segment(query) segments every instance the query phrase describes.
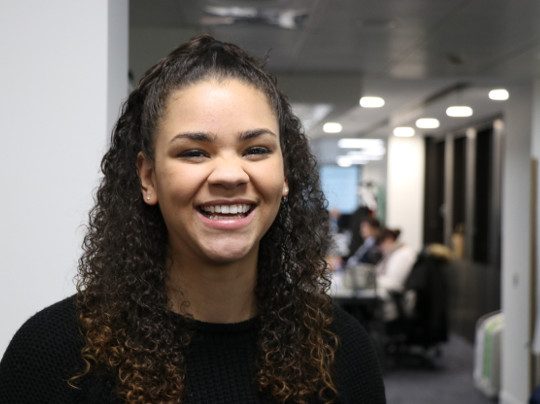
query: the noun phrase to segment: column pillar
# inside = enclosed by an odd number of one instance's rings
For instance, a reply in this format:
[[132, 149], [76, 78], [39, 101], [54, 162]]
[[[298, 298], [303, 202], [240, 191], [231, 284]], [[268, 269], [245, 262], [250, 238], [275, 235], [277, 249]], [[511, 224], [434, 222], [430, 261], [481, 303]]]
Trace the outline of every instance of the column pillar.
[[0, 52], [2, 59], [0, 82], [1, 139], [0, 158], [1, 162], [0, 179], [3, 188], [0, 215], [0, 313], [3, 323], [0, 333], [0, 357], [18, 327], [31, 315], [46, 306], [75, 292], [73, 281], [88, 211], [93, 203], [93, 192], [98, 184], [100, 159], [105, 149], [112, 124], [127, 93], [128, 0], [95, 0], [83, 2], [68, 0], [25, 0], [6, 0], [0, 4]]

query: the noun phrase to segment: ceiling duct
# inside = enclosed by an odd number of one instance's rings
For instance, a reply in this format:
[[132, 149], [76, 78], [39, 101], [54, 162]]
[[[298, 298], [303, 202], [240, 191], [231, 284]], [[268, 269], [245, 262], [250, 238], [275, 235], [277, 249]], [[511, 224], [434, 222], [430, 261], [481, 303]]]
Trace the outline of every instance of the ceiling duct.
[[205, 26], [232, 25], [236, 23], [263, 24], [291, 30], [300, 29], [308, 16], [307, 10], [303, 9], [290, 9], [262, 8], [247, 6], [205, 6], [204, 11], [205, 15], [201, 18], [200, 23]]

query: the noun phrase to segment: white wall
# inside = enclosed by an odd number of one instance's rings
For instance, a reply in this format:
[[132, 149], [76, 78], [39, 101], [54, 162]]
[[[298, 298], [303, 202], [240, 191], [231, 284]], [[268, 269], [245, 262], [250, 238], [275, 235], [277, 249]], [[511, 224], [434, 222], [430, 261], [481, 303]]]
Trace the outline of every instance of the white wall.
[[[540, 248], [537, 244], [540, 239], [540, 222], [539, 218], [540, 214], [540, 173], [537, 171], [536, 194], [536, 206], [535, 206], [537, 218], [535, 232], [536, 230], [536, 239], [537, 243], [536, 247], [536, 286], [536, 299], [535, 306], [536, 310], [534, 324], [534, 335], [532, 344], [532, 348], [535, 355], [535, 363], [536, 369], [540, 369]], [[540, 80], [536, 80], [534, 86], [534, 98], [535, 102], [533, 108], [532, 136], [531, 143], [532, 157], [540, 164]], [[537, 371], [533, 381], [533, 387], [540, 384], [540, 371]]]
[[500, 399], [501, 404], [515, 404], [527, 402], [530, 389], [529, 381], [530, 305], [530, 247], [529, 243], [530, 227], [530, 171], [531, 139], [538, 134], [531, 135], [532, 110], [535, 103], [538, 108], [538, 100], [534, 100], [531, 82], [527, 84], [510, 88], [511, 97], [505, 109], [505, 144], [503, 170], [502, 202], [502, 308], [505, 318], [505, 324], [503, 336], [501, 364], [502, 368], [501, 383], [502, 387]]
[[388, 141], [387, 170], [387, 204], [386, 223], [388, 227], [401, 229], [401, 239], [415, 249], [420, 251], [423, 241], [424, 180], [425, 152], [424, 140], [420, 137], [402, 138], [391, 136]]
[[[128, 0], [95, 0], [84, 2], [65, 0], [8, 0], [0, 4], [0, 52], [2, 59], [0, 66], [0, 111], [1, 162], [0, 179], [3, 189], [0, 205], [0, 299], [0, 356], [16, 330], [29, 316], [46, 306], [75, 292], [73, 282], [88, 210], [92, 204], [92, 194], [97, 184], [99, 163], [107, 142], [109, 128], [121, 100], [127, 94], [127, 42]], [[115, 86], [108, 86], [108, 81], [114, 81]]]

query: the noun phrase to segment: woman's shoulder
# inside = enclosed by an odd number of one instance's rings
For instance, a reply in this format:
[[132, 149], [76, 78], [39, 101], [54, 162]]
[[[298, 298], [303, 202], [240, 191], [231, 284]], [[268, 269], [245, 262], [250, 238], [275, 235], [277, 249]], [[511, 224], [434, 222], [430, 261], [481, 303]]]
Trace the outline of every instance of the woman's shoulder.
[[359, 323], [357, 319], [337, 305], [334, 305], [333, 312], [334, 310], [333, 331], [336, 333], [340, 340], [339, 351], [349, 353], [353, 351], [364, 354], [371, 351], [373, 348], [373, 344], [364, 327]]
[[352, 316], [336, 305], [334, 309], [334, 317], [333, 330], [339, 338], [339, 344], [336, 353], [336, 374], [340, 392], [340, 402], [369, 403], [385, 403], [385, 396], [381, 368], [372, 340], [362, 325]]
[[6, 399], [23, 401], [27, 397], [34, 397], [35, 401], [42, 399], [46, 401], [53, 398], [63, 398], [63, 392], [68, 392], [67, 380], [81, 369], [80, 350], [82, 346], [82, 339], [78, 326], [75, 304], [75, 297], [71, 296], [36, 313], [21, 326], [12, 339], [0, 363], [0, 402]]
[[78, 330], [78, 323], [75, 302], [75, 294], [39, 311], [28, 319], [19, 329], [13, 338], [8, 348], [10, 349], [23, 347], [27, 349], [42, 349], [47, 352], [50, 352], [56, 348], [67, 348], [67, 345], [74, 344], [80, 341], [80, 334]]

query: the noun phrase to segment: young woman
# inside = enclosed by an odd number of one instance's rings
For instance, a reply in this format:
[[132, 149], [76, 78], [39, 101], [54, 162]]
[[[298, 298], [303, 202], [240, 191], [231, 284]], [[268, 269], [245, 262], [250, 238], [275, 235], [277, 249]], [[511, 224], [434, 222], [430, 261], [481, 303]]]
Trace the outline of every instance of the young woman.
[[378, 244], [382, 254], [382, 259], [378, 264], [375, 269], [376, 274], [377, 290], [385, 302], [384, 307], [384, 319], [389, 321], [395, 319], [398, 314], [397, 309], [393, 300], [390, 295], [393, 293], [402, 293], [407, 279], [417, 258], [417, 253], [409, 246], [399, 241], [401, 231], [397, 229], [391, 229], [385, 228], [381, 233], [378, 240]]
[[202, 35], [179, 47], [147, 72], [127, 100], [102, 163], [103, 178], [90, 219], [79, 269], [78, 294], [39, 312], [19, 329], [0, 364], [0, 402], [171, 402], [198, 403], [311, 402], [382, 403], [386, 400], [379, 366], [365, 331], [351, 317], [333, 306], [326, 292], [330, 284], [324, 259], [328, 243], [327, 222], [316, 166], [298, 120], [273, 80], [256, 61], [235, 46]]

